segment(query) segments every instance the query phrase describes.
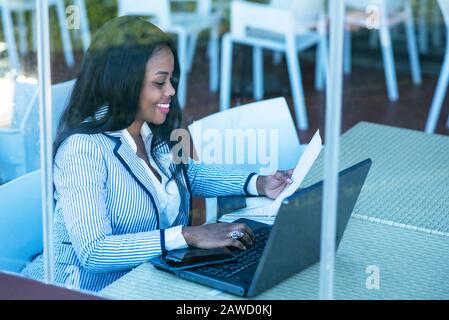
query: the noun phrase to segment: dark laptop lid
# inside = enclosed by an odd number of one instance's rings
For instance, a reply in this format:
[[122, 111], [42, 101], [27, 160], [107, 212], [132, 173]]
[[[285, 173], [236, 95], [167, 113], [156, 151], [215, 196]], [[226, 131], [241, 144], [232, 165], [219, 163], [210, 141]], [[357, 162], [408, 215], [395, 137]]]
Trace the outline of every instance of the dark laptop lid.
[[[323, 181], [306, 188], [300, 190], [290, 197], [287, 204], [283, 204], [278, 213], [270, 235], [248, 292], [248, 296], [253, 296], [271, 287], [302, 270], [319, 261], [320, 255], [321, 225], [322, 196], [323, 192]], [[367, 159], [339, 173], [336, 244], [338, 247], [369, 170], [372, 163], [371, 159]]]

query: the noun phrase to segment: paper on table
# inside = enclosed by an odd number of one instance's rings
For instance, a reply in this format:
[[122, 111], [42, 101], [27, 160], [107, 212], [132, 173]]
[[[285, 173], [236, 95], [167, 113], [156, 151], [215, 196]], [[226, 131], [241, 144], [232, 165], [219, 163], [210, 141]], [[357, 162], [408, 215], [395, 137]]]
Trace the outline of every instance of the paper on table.
[[300, 158], [293, 172], [292, 177], [293, 182], [286, 188], [281, 192], [271, 205], [273, 210], [274, 211], [270, 211], [269, 217], [272, 213], [277, 211], [280, 207], [282, 202], [288, 197], [292, 195], [297, 190], [319, 154], [321, 150], [322, 145], [322, 141], [318, 129]]

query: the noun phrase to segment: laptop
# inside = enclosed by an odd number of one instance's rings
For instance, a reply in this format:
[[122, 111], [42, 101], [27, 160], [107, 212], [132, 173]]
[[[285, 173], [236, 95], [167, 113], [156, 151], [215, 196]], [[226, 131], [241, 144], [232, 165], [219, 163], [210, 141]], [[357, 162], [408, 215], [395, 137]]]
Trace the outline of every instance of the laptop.
[[[239, 219], [235, 222], [246, 223], [253, 231], [256, 237], [254, 244], [244, 251], [236, 249], [231, 250], [236, 259], [230, 262], [174, 271], [167, 267], [160, 256], [149, 261], [158, 269], [176, 274], [178, 277], [218, 289], [238, 296], [251, 297], [255, 296], [314, 264], [320, 260], [321, 218], [323, 187], [323, 180], [313, 185], [299, 190], [291, 196], [281, 205], [273, 225], [269, 225], [248, 219]], [[340, 242], [372, 163], [371, 159], [366, 159], [340, 172], [339, 177], [336, 241], [336, 249]]]

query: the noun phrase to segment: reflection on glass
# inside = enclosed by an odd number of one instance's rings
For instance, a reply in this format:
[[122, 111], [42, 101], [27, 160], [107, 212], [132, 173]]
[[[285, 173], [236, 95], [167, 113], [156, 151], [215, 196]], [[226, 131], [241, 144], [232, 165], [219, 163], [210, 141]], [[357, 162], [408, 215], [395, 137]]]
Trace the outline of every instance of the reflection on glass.
[[34, 255], [42, 250], [42, 229], [40, 187], [40, 174], [37, 170], [40, 166], [39, 139], [39, 113], [37, 101], [37, 85], [35, 59], [34, 42], [28, 41], [26, 30], [32, 30], [32, 17], [28, 11], [23, 10], [26, 1], [0, 1], [0, 8], [2, 19], [2, 31], [0, 39], [0, 202], [2, 208], [0, 212], [0, 271], [19, 273], [24, 265]]

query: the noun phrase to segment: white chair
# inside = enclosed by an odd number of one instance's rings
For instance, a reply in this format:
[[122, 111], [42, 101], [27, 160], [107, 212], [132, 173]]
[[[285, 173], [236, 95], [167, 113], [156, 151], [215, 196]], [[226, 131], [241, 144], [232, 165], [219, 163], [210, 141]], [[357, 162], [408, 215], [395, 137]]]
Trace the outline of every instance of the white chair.
[[416, 84], [421, 84], [421, 73], [417, 49], [412, 10], [409, 0], [345, 0], [346, 10], [346, 24], [344, 54], [344, 68], [345, 74], [349, 74], [351, 69], [351, 33], [350, 26], [366, 27], [368, 18], [365, 14], [368, 8], [377, 8], [379, 16], [378, 19], [378, 26], [374, 25], [370, 27], [378, 28], [380, 33], [380, 42], [382, 50], [388, 97], [390, 101], [395, 101], [399, 98], [392, 42], [390, 31], [390, 27], [398, 24], [404, 22], [406, 27], [407, 41], [409, 57], [413, 82]]
[[[449, 82], [449, 0], [438, 0], [438, 3], [441, 9], [446, 27], [446, 48], [445, 55], [443, 63], [435, 92], [430, 109], [428, 117], [425, 128], [425, 132], [429, 133], [433, 133], [435, 131], [439, 116], [444, 100], [448, 86]], [[446, 123], [446, 127], [449, 128], [449, 116]]]
[[191, 68], [198, 36], [200, 32], [209, 29], [210, 33], [208, 52], [210, 59], [210, 91], [218, 91], [218, 75], [219, 55], [218, 40], [219, 36], [220, 18], [219, 14], [211, 12], [212, 7], [210, 0], [178, 0], [174, 2], [193, 2], [197, 3], [196, 11], [192, 12], [171, 12], [170, 0], [148, 0], [144, 1], [136, 0], [118, 0], [118, 6], [119, 16], [124, 15], [133, 15], [152, 16], [152, 21], [165, 32], [176, 34], [177, 38], [177, 44], [178, 56], [181, 68], [181, 73], [178, 88], [178, 96], [181, 108], [185, 107], [187, 92], [187, 75]]
[[[0, 9], [2, 13], [3, 31], [5, 34], [10, 65], [10, 67], [18, 72], [20, 70], [20, 66], [16, 43], [14, 35], [14, 27], [12, 21], [12, 14], [17, 12], [19, 28], [19, 47], [21, 55], [27, 52], [26, 30], [25, 23], [25, 12], [31, 12], [32, 16], [32, 27], [33, 39], [36, 38], [35, 14], [36, 6], [36, 0], [0, 0]], [[66, 23], [65, 6], [63, 0], [48, 0], [49, 7], [55, 6], [57, 14], [64, 53], [64, 55], [67, 65], [73, 66], [75, 62], [69, 32]], [[36, 41], [33, 41], [33, 45], [36, 46]]]
[[[206, 163], [212, 163], [235, 167], [262, 174], [270, 174], [276, 170], [284, 170], [294, 168], [304, 149], [301, 145], [296, 129], [287, 104], [285, 98], [276, 98], [252, 103], [213, 114], [192, 123], [188, 127], [199, 161]], [[213, 222], [216, 217], [216, 198], [207, 198], [206, 203], [206, 222]], [[209, 153], [212, 148], [215, 153], [212, 157]]]
[[297, 53], [314, 45], [318, 45], [317, 65], [318, 64], [316, 77], [325, 76], [327, 67], [327, 57], [326, 30], [323, 3], [319, 1], [307, 1], [303, 0], [291, 1], [274, 0], [270, 5], [237, 1], [231, 2], [231, 31], [225, 34], [222, 41], [222, 67], [221, 72], [220, 111], [230, 108], [232, 69], [232, 55], [233, 43], [253, 46], [253, 68], [254, 100], [263, 100], [263, 60], [262, 49], [269, 49], [278, 52], [285, 52], [287, 60], [288, 70], [296, 117], [296, 122], [300, 129], [307, 130], [308, 122], [298, 57]]
[[40, 178], [41, 172], [38, 170], [0, 186], [0, 202], [2, 206], [0, 213], [0, 270], [4, 270], [12, 272], [20, 272], [24, 264], [34, 255], [43, 250], [42, 217], [41, 187]]
[[[16, 178], [28, 172], [38, 169], [40, 165], [39, 123], [39, 111], [36, 85], [28, 85], [26, 90], [22, 89], [23, 85], [16, 89], [16, 95], [25, 103], [15, 103], [13, 120], [10, 128], [0, 129], [0, 179], [4, 181], [8, 181]], [[53, 138], [55, 137], [58, 121], [68, 101], [69, 96], [73, 87], [75, 80], [71, 80], [63, 83], [57, 84], [52, 86], [52, 113]]]

